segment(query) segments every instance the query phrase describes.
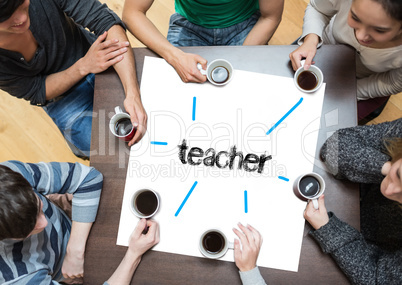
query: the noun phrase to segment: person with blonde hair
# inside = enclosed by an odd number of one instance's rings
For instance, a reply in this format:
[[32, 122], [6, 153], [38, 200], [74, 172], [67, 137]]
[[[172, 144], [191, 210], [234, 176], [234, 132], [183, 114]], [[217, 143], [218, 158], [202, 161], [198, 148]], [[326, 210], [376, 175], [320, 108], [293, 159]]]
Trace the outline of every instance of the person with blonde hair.
[[[361, 183], [361, 203], [360, 207], [361, 225], [361, 232], [338, 219], [333, 212], [327, 212], [324, 201], [324, 195], [318, 199], [319, 210], [314, 209], [312, 203], [308, 203], [305, 211], [304, 216], [314, 229], [310, 233], [319, 244], [324, 252], [330, 254], [353, 284], [402, 284], [402, 117], [400, 119], [375, 125], [361, 126], [337, 130], [324, 144], [321, 150], [321, 157], [330, 172], [337, 178]], [[328, 191], [336, 191], [336, 189], [328, 189]]]

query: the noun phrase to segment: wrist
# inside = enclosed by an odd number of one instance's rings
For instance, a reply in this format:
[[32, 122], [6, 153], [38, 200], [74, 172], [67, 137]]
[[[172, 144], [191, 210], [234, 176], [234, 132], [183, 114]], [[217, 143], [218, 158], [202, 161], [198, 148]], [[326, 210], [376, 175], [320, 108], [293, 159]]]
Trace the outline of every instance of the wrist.
[[311, 33], [313, 34], [309, 34], [305, 36], [304, 41], [305, 44], [308, 44], [316, 46], [319, 44], [319, 36], [315, 34]]
[[84, 77], [88, 75], [89, 73], [90, 72], [86, 70], [86, 66], [84, 62], [83, 58], [80, 58], [74, 65], [76, 66], [78, 74], [80, 74], [81, 77]]
[[239, 271], [241, 272], [245, 272], [253, 270], [256, 266], [257, 265], [251, 266], [253, 265], [247, 265], [239, 267]]
[[185, 53], [181, 50], [173, 46], [172, 45], [172, 49], [168, 51], [167, 51], [165, 56], [163, 56], [168, 63], [174, 67], [179, 63], [181, 58], [183, 57]]
[[134, 86], [130, 86], [129, 88], [128, 86], [126, 90], [125, 88], [125, 98], [127, 99], [136, 100], [140, 98], [140, 92], [139, 88], [138, 88]]
[[131, 252], [129, 249], [126, 253], [125, 258], [126, 260], [131, 266], [136, 267], [137, 267], [141, 260], [142, 256], [134, 252]]
[[73, 256], [77, 258], [83, 259], [84, 258], [85, 250], [85, 244], [83, 247], [79, 246], [69, 245], [68, 243], [66, 250], [66, 254]]

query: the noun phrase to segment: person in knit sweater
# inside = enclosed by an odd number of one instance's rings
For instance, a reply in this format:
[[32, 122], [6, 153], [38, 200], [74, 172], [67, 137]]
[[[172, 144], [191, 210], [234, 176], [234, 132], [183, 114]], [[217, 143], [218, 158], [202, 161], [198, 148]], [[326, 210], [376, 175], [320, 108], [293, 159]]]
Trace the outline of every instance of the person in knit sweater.
[[[321, 150], [321, 158], [325, 163], [329, 171], [338, 179], [347, 179], [351, 181], [361, 183], [361, 228], [360, 232], [337, 218], [333, 212], [327, 212], [324, 195], [319, 198], [319, 209], [315, 210], [311, 202], [307, 204], [304, 216], [314, 229], [310, 233], [319, 244], [324, 252], [331, 254], [339, 266], [353, 284], [402, 284], [402, 118], [397, 120], [376, 125], [360, 126], [338, 130], [326, 141]], [[331, 191], [336, 191], [336, 189], [327, 189]]]

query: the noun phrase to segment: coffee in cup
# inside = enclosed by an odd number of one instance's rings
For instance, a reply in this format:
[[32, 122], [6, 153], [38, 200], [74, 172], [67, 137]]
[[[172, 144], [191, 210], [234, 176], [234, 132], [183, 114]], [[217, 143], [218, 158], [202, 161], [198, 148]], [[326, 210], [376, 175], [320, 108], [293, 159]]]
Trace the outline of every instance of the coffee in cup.
[[220, 258], [225, 255], [228, 249], [234, 249], [234, 244], [228, 241], [226, 237], [223, 232], [217, 229], [211, 229], [206, 231], [201, 235], [199, 243], [199, 248], [201, 253], [207, 258], [216, 259]]
[[130, 119], [128, 118], [122, 118], [118, 120], [115, 125], [115, 133], [119, 136], [125, 136], [129, 134], [132, 131], [133, 127], [133, 126]]
[[303, 63], [304, 65], [304, 61], [302, 61], [302, 66], [295, 72], [294, 77], [294, 82], [296, 86], [299, 90], [307, 93], [311, 93], [317, 91], [321, 86], [323, 82], [323, 76], [322, 72], [317, 66], [313, 65], [312, 64], [308, 70], [304, 70]]
[[118, 106], [116, 107], [115, 108], [115, 113], [111, 119], [109, 124], [109, 128], [110, 130], [115, 136], [124, 141], [129, 141], [133, 138], [135, 133], [135, 129], [132, 124], [131, 122], [130, 115], [127, 113], [123, 112], [119, 106]]
[[216, 66], [211, 72], [210, 77], [214, 83], [221, 84], [225, 83], [229, 78], [229, 71], [223, 66]]
[[160, 206], [160, 200], [159, 195], [155, 190], [149, 189], [143, 188], [145, 189], [140, 189], [136, 191], [133, 195], [130, 203], [130, 207], [133, 213], [139, 218], [150, 218], [156, 214]]
[[200, 64], [197, 64], [197, 66], [200, 71], [203, 75], [206, 75], [209, 82], [217, 86], [222, 86], [228, 83], [229, 83], [233, 76], [233, 72], [234, 72], [232, 65], [227, 60], [221, 59], [216, 59], [207, 65], [207, 69], [203, 70]]
[[294, 182], [293, 189], [295, 195], [300, 199], [304, 201], [311, 200], [315, 209], [318, 209], [318, 203], [317, 199], [324, 193], [325, 189], [325, 182], [323, 178], [317, 173], [311, 172], [312, 173], [307, 173], [299, 176]]
[[303, 90], [307, 90], [308, 91], [312, 90], [317, 86], [318, 82], [318, 80], [317, 75], [309, 70], [304, 70], [298, 75], [297, 79], [297, 83]]

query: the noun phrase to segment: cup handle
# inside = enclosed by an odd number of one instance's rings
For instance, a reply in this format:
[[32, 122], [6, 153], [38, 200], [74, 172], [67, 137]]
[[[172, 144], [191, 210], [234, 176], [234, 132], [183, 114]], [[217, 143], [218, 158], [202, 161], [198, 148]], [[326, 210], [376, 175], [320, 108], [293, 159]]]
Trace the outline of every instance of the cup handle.
[[202, 67], [200, 63], [197, 63], [197, 67], [201, 73], [202, 75], [206, 75], [206, 73], [207, 75], [206, 70], [202, 69]]
[[117, 107], [116, 105], [115, 110], [116, 115], [118, 113], [122, 113], [122, 109], [118, 106]]
[[232, 242], [228, 242], [228, 249], [234, 249], [234, 243]]
[[313, 202], [313, 205], [316, 210], [320, 209], [319, 208], [318, 203], [318, 199], [314, 199], [310, 200]]

